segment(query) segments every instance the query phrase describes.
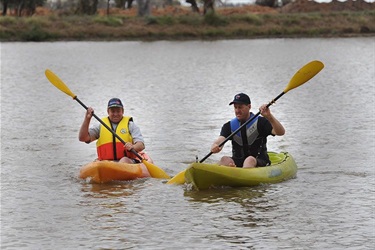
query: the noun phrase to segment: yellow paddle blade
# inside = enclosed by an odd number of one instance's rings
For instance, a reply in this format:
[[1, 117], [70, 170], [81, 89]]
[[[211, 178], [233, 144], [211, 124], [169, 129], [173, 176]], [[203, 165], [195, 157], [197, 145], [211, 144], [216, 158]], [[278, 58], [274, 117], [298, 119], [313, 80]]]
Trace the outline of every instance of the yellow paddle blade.
[[63, 92], [70, 96], [74, 99], [76, 98], [76, 95], [73, 93], [71, 91], [60, 78], [51, 71], [52, 70], [47, 69], [45, 72], [45, 74], [48, 80], [56, 87]]
[[295, 88], [303, 84], [312, 78], [324, 68], [324, 64], [322, 62], [318, 61], [311, 61], [311, 62], [302, 67], [298, 72], [297, 71], [286, 87], [283, 92], [286, 93], [290, 90]]
[[167, 184], [170, 184], [181, 185], [185, 183], [185, 170], [184, 170], [180, 172], [167, 182]]
[[153, 164], [145, 160], [142, 160], [142, 162], [147, 168], [151, 176], [151, 177], [155, 178], [164, 179], [170, 179], [170, 177], [165, 171]]

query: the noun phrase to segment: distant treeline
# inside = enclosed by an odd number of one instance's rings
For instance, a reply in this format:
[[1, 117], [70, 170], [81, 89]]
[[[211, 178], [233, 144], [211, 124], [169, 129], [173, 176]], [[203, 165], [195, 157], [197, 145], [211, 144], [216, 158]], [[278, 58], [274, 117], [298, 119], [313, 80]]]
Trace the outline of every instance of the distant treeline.
[[[106, 8], [109, 16], [109, 9], [114, 7], [120, 9], [132, 9], [134, 0], [114, 0], [114, 2], [110, 0], [22, 0], [0, 0], [3, 16], [7, 15], [18, 16], [30, 16], [36, 13], [36, 7], [44, 7], [53, 10], [57, 10], [65, 15], [94, 15], [98, 14], [98, 9]], [[309, 0], [256, 0], [254, 4], [261, 6], [265, 6], [273, 8], [278, 8], [283, 6], [283, 11], [292, 12], [305, 12], [331, 10], [353, 10], [374, 9], [375, 4], [367, 2], [363, 0], [351, 0], [343, 1], [333, 0], [328, 3], [320, 3]], [[152, 7], [156, 7], [176, 6], [181, 5], [180, 1], [184, 1], [191, 5], [192, 12], [201, 13], [204, 15], [210, 12], [215, 12], [215, 6], [227, 6], [222, 0], [136, 0], [136, 3], [138, 16], [150, 16]], [[197, 1], [202, 5], [201, 10]]]
[[[44, 0], [0, 0], [2, 7], [2, 16], [9, 14], [16, 16], [29, 16], [34, 15], [37, 7], [53, 7], [56, 9], [63, 10], [67, 13], [76, 14], [94, 15], [97, 14], [98, 8], [104, 6], [108, 9], [110, 8], [110, 0], [71, 0], [67, 1], [61, 0], [52, 1]], [[165, 6], [180, 5], [182, 0], [136, 0], [139, 16], [145, 16], [150, 15], [152, 6], [157, 3], [159, 5]], [[215, 4], [225, 5], [221, 0], [199, 0], [202, 4], [203, 10], [200, 10], [198, 5], [197, 0], [183, 0], [191, 6], [192, 11], [205, 14], [210, 11], [215, 12]], [[292, 0], [256, 0], [257, 5], [272, 7], [280, 7], [280, 5], [284, 5], [290, 2]], [[129, 9], [133, 7], [134, 0], [115, 0], [113, 5], [117, 8], [124, 9]]]
[[46, 2], [48, 0], [0, 0], [0, 2], [2, 5], [2, 14], [3, 16], [7, 15], [9, 9], [13, 11], [15, 15], [19, 16], [24, 15], [32, 15], [35, 13], [36, 7], [43, 6]]

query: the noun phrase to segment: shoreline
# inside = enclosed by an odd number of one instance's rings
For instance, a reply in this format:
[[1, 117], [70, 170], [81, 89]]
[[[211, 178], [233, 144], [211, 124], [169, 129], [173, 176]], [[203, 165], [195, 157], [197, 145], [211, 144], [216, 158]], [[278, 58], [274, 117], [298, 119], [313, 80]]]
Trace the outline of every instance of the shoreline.
[[0, 17], [0, 42], [7, 42], [78, 41], [149, 41], [168, 40], [173, 41], [196, 40], [250, 39], [271, 38], [307, 38], [360, 37], [375, 37], [375, 10], [365, 10], [363, 11], [343, 11], [321, 12], [295, 13], [276, 12], [255, 14], [253, 13], [233, 12], [229, 14], [223, 14], [218, 11], [216, 13], [203, 16], [198, 14], [189, 12], [176, 15], [155, 15], [147, 17], [138, 17], [120, 13], [111, 15], [79, 16], [75, 15], [61, 16], [55, 14], [27, 17], [16, 17], [8, 16]]

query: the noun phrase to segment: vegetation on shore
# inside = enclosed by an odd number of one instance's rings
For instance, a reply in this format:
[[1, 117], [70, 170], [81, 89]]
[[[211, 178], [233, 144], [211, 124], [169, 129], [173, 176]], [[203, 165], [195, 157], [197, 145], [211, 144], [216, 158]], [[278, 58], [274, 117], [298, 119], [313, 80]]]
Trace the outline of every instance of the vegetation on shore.
[[296, 13], [283, 13], [279, 11], [272, 11], [259, 13], [239, 11], [231, 11], [227, 8], [203, 15], [184, 10], [175, 9], [174, 14], [155, 15], [144, 17], [138, 17], [129, 13], [113, 13], [109, 15], [81, 16], [74, 15], [70, 16], [52, 14], [28, 17], [18, 17], [8, 16], [0, 17], [0, 40], [4, 42], [8, 41], [47, 41], [70, 40], [171, 40], [204, 39], [210, 40], [221, 39], [276, 37], [336, 37], [359, 36], [375, 36], [375, 10]]

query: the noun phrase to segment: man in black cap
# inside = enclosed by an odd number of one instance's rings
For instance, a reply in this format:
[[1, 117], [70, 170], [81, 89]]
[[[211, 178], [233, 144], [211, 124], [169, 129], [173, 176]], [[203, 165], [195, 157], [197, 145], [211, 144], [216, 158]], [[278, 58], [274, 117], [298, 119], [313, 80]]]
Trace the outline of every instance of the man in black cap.
[[[261, 116], [256, 117], [231, 138], [232, 142], [232, 156], [223, 156], [219, 162], [220, 165], [233, 166], [247, 168], [268, 166], [270, 162], [267, 152], [267, 136], [271, 135], [273, 136], [278, 135], [280, 136], [285, 134], [285, 129], [281, 124], [272, 114], [269, 108], [268, 109], [266, 103], [259, 108]], [[233, 101], [229, 103], [229, 106], [233, 104], [236, 117], [222, 126], [221, 132], [219, 137], [213, 144], [211, 148], [211, 153], [217, 153], [221, 151], [223, 147], [219, 147], [219, 145], [246, 121], [253, 118], [254, 114], [250, 112], [251, 106], [251, 102], [249, 96], [243, 93], [235, 94]]]
[[[79, 140], [88, 143], [97, 140], [96, 144], [97, 148], [98, 160], [109, 160], [128, 163], [138, 163], [139, 159], [130, 151], [134, 150], [148, 161], [153, 162], [143, 150], [145, 150], [144, 139], [138, 126], [133, 122], [133, 118], [128, 116], [124, 116], [124, 108], [120, 98], [113, 98], [109, 100], [107, 108], [108, 117], [100, 119], [127, 143], [124, 145], [119, 140], [115, 138], [111, 131], [110, 131], [101, 124], [89, 128], [90, 122], [94, 112], [93, 108], [89, 107], [86, 112], [85, 118], [81, 126], [79, 133]], [[143, 167], [144, 177], [150, 176], [147, 169], [144, 165]]]

